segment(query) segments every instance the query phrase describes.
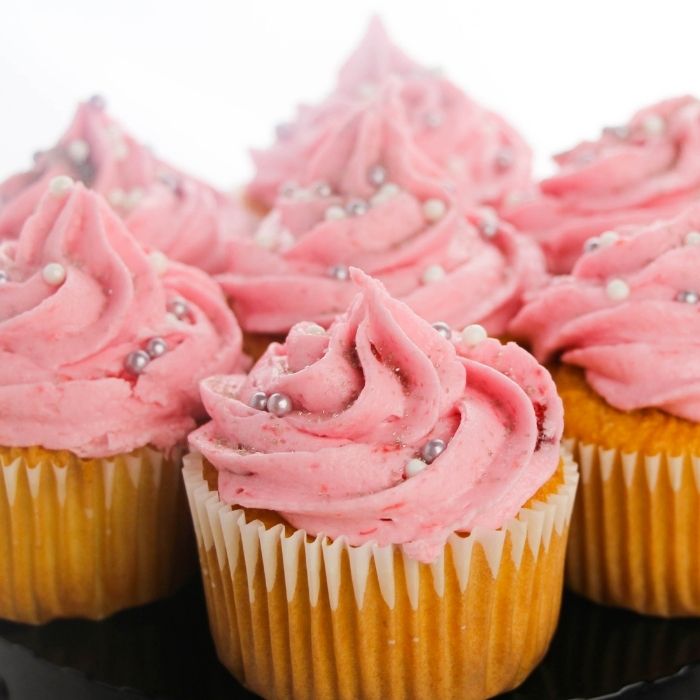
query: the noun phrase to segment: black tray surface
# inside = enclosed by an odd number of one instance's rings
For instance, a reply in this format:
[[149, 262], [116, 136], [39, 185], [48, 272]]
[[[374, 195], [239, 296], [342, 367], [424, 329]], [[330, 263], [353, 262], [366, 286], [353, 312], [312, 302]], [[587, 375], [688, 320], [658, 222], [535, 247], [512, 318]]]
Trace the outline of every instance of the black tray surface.
[[[227, 700], [256, 697], [242, 689], [217, 661], [208, 631], [201, 587], [192, 583], [170, 600], [124, 612], [100, 623], [68, 620], [35, 627], [0, 621], [0, 700]], [[501, 696], [501, 700], [564, 700], [584, 698], [606, 698], [662, 700], [700, 700], [700, 620], [667, 620], [639, 616], [629, 612], [600, 607], [567, 592], [559, 627], [546, 659], [517, 691]]]

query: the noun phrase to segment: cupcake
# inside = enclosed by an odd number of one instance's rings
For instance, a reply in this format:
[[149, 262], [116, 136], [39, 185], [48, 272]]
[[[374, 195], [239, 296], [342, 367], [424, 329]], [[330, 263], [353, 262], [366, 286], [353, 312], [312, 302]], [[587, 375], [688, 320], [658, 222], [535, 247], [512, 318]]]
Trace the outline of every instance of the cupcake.
[[291, 184], [298, 183], [299, 171], [329, 134], [337, 128], [340, 115], [344, 114], [350, 105], [372, 100], [390, 78], [400, 82], [399, 96], [407, 115], [407, 121], [417, 149], [437, 166], [449, 173], [462, 202], [499, 206], [510, 193], [529, 189], [531, 182], [531, 152], [525, 141], [503, 118], [474, 102], [439, 71], [422, 67], [392, 44], [380, 20], [375, 17], [360, 45], [340, 71], [336, 88], [331, 96], [318, 105], [300, 107], [295, 121], [278, 126], [276, 142], [266, 150], [253, 151], [256, 174], [247, 191], [250, 198], [264, 208], [271, 208], [280, 193]]
[[566, 411], [565, 435], [571, 442], [582, 466], [582, 486], [573, 521], [568, 560], [568, 583], [574, 590], [598, 602], [627, 607], [642, 613], [666, 616], [700, 615], [700, 550], [696, 541], [700, 512], [700, 376], [700, 295], [700, 205], [669, 221], [622, 230], [622, 235], [581, 257], [570, 276], [559, 277], [550, 287], [535, 293], [511, 325], [514, 335], [528, 339], [539, 360], [555, 362], [553, 372]]
[[352, 265], [381, 280], [390, 292], [430, 322], [442, 321], [457, 329], [473, 323], [482, 324], [491, 334], [500, 335], [520, 306], [524, 292], [544, 282], [544, 261], [535, 243], [498, 220], [492, 208], [460, 208], [450, 177], [416, 145], [401, 98], [401, 85], [391, 80], [373, 101], [352, 104], [297, 171], [297, 186], [286, 191], [252, 235], [236, 237], [230, 270], [219, 277], [246, 334], [260, 341], [261, 350], [303, 319], [325, 326], [347, 309], [356, 292], [347, 270]]
[[197, 382], [208, 374], [241, 370], [241, 332], [218, 286], [201, 271], [173, 262], [156, 265], [100, 196], [63, 176], [55, 179], [16, 239], [0, 245], [0, 617], [32, 624], [60, 617], [101, 618], [123, 608], [142, 604], [169, 594], [191, 571], [187, 515], [180, 475], [182, 447], [203, 412]]
[[160, 250], [172, 259], [201, 268], [212, 274], [225, 270], [230, 256], [230, 240], [240, 232], [253, 226], [254, 217], [236, 200], [158, 160], [149, 149], [140, 144], [107, 115], [101, 98], [94, 98], [79, 106], [71, 125], [53, 149], [35, 154], [34, 169], [14, 176], [0, 184], [0, 239], [16, 237], [55, 176], [68, 175], [105, 196], [115, 210], [126, 222], [132, 234], [144, 245]]
[[700, 104], [697, 99], [685, 96], [660, 103], [639, 111], [627, 125], [605, 128], [598, 142], [585, 142], [555, 158], [559, 167], [558, 173], [542, 182], [537, 195], [505, 208], [504, 216], [519, 229], [531, 235], [542, 245], [551, 272], [566, 273], [572, 270], [587, 241], [595, 246], [595, 238], [615, 230], [621, 225], [650, 223], [656, 220], [675, 216], [700, 197]]
[[359, 294], [327, 332], [312, 323], [296, 324], [283, 344], [272, 344], [248, 375], [210, 377], [201, 384], [204, 403], [212, 420], [191, 435], [184, 476], [196, 530], [211, 627], [219, 658], [244, 685], [265, 698], [487, 698], [520, 684], [545, 653], [558, 618], [568, 523], [577, 481], [576, 467], [560, 448], [562, 409], [549, 374], [518, 346], [487, 339], [482, 327], [473, 327], [463, 336], [422, 320], [408, 306], [390, 297], [379, 282], [354, 269], [350, 276]]

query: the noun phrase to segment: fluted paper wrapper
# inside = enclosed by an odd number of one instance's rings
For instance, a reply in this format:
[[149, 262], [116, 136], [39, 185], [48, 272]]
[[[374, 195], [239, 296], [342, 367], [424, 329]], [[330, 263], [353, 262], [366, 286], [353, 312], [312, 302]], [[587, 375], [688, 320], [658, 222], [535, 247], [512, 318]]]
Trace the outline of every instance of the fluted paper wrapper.
[[0, 617], [26, 623], [39, 623], [61, 617], [103, 618], [123, 608], [140, 605], [168, 595], [192, 573], [194, 561], [186, 501], [181, 482], [181, 452], [167, 457], [149, 447], [108, 459], [83, 460], [69, 452], [50, 451], [39, 448], [0, 448]]
[[220, 660], [243, 684], [264, 698], [348, 699], [449, 698], [464, 700], [490, 697], [520, 684], [542, 658], [552, 637], [559, 615], [567, 534], [578, 478], [577, 468], [567, 453], [558, 474], [561, 483], [541, 501], [532, 501], [500, 530], [477, 528], [468, 536], [452, 535], [438, 559], [429, 566], [406, 557], [400, 546], [350, 546], [341, 538], [311, 537], [282, 523], [260, 522], [248, 511], [224, 505], [203, 477], [202, 456], [193, 453], [185, 458], [184, 476], [195, 528], [211, 629]]
[[566, 442], [578, 458], [581, 469], [581, 486], [573, 517], [567, 562], [567, 583], [575, 591], [599, 603], [626, 607], [642, 613], [663, 616], [700, 616], [700, 456], [688, 453], [647, 455], [640, 452], [627, 452], [571, 440]]

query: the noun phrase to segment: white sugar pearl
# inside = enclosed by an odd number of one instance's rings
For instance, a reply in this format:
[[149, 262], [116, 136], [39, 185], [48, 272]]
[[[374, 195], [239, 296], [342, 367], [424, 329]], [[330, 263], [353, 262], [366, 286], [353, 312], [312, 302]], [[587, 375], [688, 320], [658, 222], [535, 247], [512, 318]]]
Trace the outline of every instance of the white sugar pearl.
[[400, 192], [400, 188], [394, 183], [389, 182], [382, 185], [378, 192], [371, 197], [370, 202], [373, 206], [377, 206], [391, 199]]
[[66, 278], [66, 269], [59, 263], [49, 263], [42, 269], [42, 279], [48, 284], [52, 286], [57, 286], [62, 284]]
[[150, 253], [149, 258], [151, 264], [154, 270], [159, 276], [164, 274], [167, 270], [168, 266], [168, 259], [166, 255], [159, 250], [155, 250]]
[[620, 239], [620, 236], [618, 232], [611, 230], [602, 233], [598, 238], [600, 245], [604, 247], [610, 246]]
[[323, 327], [318, 324], [311, 322], [312, 323], [305, 324], [303, 328], [303, 332], [308, 335], [324, 335], [326, 331]]
[[488, 335], [486, 330], [481, 324], [472, 324], [465, 327], [462, 332], [462, 339], [465, 344], [469, 346], [475, 346], [487, 339]]
[[691, 231], [686, 234], [684, 239], [685, 245], [690, 246], [700, 246], [700, 232], [696, 231]]
[[425, 284], [429, 284], [438, 281], [442, 279], [447, 275], [442, 265], [434, 264], [427, 267], [424, 271], [422, 275], [422, 280]]
[[90, 149], [88, 143], [81, 139], [77, 139], [70, 142], [67, 147], [67, 152], [70, 159], [75, 163], [80, 164], [86, 162], [90, 153]]
[[142, 200], [144, 196], [143, 188], [136, 187], [132, 189], [125, 195], [124, 204], [127, 208], [131, 209], [136, 207]]
[[50, 183], [49, 188], [50, 192], [55, 196], [62, 196], [71, 190], [74, 185], [73, 179], [66, 175], [61, 175], [53, 178]]
[[108, 195], [108, 199], [111, 205], [115, 207], [119, 207], [123, 205], [125, 201], [126, 195], [124, 190], [118, 188], [110, 191]]
[[346, 213], [342, 206], [336, 205], [332, 205], [325, 210], [324, 218], [327, 220], [338, 220], [346, 218]]
[[630, 293], [629, 285], [624, 280], [617, 278], [609, 280], [606, 286], [606, 294], [612, 301], [621, 301], [627, 298]]
[[446, 209], [446, 203], [439, 199], [433, 198], [424, 202], [423, 207], [423, 211], [425, 218], [429, 221], [434, 222], [439, 220], [444, 216]]
[[417, 475], [424, 470], [427, 466], [426, 462], [422, 460], [417, 458], [412, 458], [405, 466], [405, 475], [407, 478], [411, 478]]
[[269, 250], [274, 248], [277, 242], [277, 234], [272, 228], [266, 227], [262, 227], [257, 230], [254, 236], [255, 243], [261, 247]]
[[647, 135], [652, 136], [660, 135], [665, 131], [666, 125], [666, 121], [661, 115], [655, 114], [650, 114], [643, 120], [643, 128]]

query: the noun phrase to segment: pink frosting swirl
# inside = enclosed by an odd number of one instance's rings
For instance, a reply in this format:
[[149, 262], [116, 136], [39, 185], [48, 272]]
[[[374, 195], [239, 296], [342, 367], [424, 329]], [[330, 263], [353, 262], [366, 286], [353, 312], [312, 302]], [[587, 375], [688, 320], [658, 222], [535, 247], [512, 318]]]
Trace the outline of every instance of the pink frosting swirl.
[[[100, 196], [77, 184], [68, 192], [46, 193], [16, 239], [0, 244], [0, 445], [13, 446], [40, 445], [49, 449], [67, 449], [82, 457], [104, 457], [150, 444], [166, 450], [184, 439], [202, 413], [197, 382], [209, 374], [241, 370], [241, 332], [218, 286], [203, 272], [172, 261], [160, 276], [144, 251]], [[165, 340], [167, 351], [151, 359], [140, 374], [126, 370], [125, 358], [134, 351], [146, 349], [153, 338]]]
[[531, 152], [524, 140], [504, 119], [474, 102], [450, 81], [435, 71], [421, 67], [392, 44], [380, 20], [375, 17], [360, 45], [341, 70], [336, 91], [328, 100], [316, 107], [302, 106], [294, 123], [282, 125], [278, 130], [278, 141], [267, 150], [253, 152], [257, 173], [249, 188], [250, 197], [271, 207], [286, 182], [299, 182], [300, 168], [323, 144], [328, 133], [334, 131], [345, 116], [350, 105], [372, 99], [391, 78], [400, 82], [399, 94], [416, 147], [453, 181], [461, 201], [471, 204], [482, 203], [498, 205], [508, 193], [529, 187], [531, 182]]
[[700, 291], [700, 204], [672, 220], [623, 229], [620, 237], [581, 257], [571, 275], [556, 278], [551, 285], [534, 293], [511, 325], [512, 334], [531, 340], [536, 355], [542, 362], [560, 352], [562, 361], [585, 368], [587, 381], [610, 405], [622, 410], [655, 407], [689, 420], [700, 422], [700, 306], [697, 302]]
[[[367, 103], [357, 103], [317, 145], [314, 154], [298, 167], [298, 187], [279, 199], [253, 236], [236, 238], [231, 271], [220, 278], [245, 329], [253, 332], [286, 332], [294, 323], [307, 319], [325, 325], [347, 308], [355, 293], [345, 274], [348, 266], [355, 266], [380, 279], [394, 296], [401, 298], [419, 314], [430, 321], [443, 320], [456, 327], [479, 321], [492, 333], [500, 335], [520, 305], [523, 291], [541, 283], [545, 268], [541, 254], [532, 241], [497, 221], [492, 211], [459, 209], [441, 170], [412, 140], [398, 92], [398, 83], [388, 83], [381, 96]], [[337, 266], [345, 273], [338, 279]]]
[[[502, 526], [553, 473], [558, 463], [563, 411], [549, 374], [518, 346], [487, 339], [473, 347], [454, 345], [400, 302], [391, 298], [380, 283], [353, 269], [351, 278], [361, 290], [349, 310], [325, 332], [304, 322], [292, 329], [284, 345], [273, 343], [248, 376], [211, 377], [202, 384], [203, 399], [212, 421], [190, 435], [190, 443], [219, 470], [219, 495], [228, 503], [277, 511], [296, 527], [334, 538], [345, 536], [355, 546], [367, 542], [403, 544], [409, 555], [426, 562], [435, 559], [451, 532]], [[283, 392], [292, 401], [292, 411], [282, 416], [248, 406], [253, 393]], [[407, 466], [433, 438], [445, 441], [446, 449], [413, 477]]]
[[224, 271], [230, 258], [230, 242], [235, 235], [254, 226], [254, 218], [234, 199], [156, 159], [149, 149], [138, 143], [107, 115], [99, 101], [93, 100], [79, 105], [73, 122], [54, 148], [35, 156], [35, 167], [30, 171], [13, 176], [0, 185], [0, 239], [16, 237], [54, 176], [66, 174], [105, 196], [128, 225], [130, 230], [143, 244], [160, 249], [170, 257], [213, 273]]
[[573, 149], [556, 157], [560, 169], [556, 175], [543, 181], [536, 197], [506, 208], [504, 214], [517, 228], [534, 236], [543, 247], [551, 270], [557, 273], [569, 272], [582, 252], [585, 242], [590, 238], [622, 225], [648, 223], [660, 218], [671, 218], [700, 197], [700, 102], [693, 97], [681, 97], [656, 104], [637, 113], [627, 125], [605, 129], [599, 141], [582, 143]]

